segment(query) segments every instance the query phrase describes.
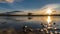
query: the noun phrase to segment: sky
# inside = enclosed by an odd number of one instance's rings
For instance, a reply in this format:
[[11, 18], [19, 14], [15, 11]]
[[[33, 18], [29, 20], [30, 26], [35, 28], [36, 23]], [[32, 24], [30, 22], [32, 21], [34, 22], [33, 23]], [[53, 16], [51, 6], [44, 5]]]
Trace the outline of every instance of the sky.
[[26, 11], [30, 12], [28, 11], [36, 12], [34, 11], [41, 12], [42, 10], [42, 12], [46, 10], [44, 9], [50, 8], [58, 11], [59, 14], [60, 10], [59, 12], [60, 8], [60, 0], [0, 0], [0, 12], [4, 12], [17, 11]]

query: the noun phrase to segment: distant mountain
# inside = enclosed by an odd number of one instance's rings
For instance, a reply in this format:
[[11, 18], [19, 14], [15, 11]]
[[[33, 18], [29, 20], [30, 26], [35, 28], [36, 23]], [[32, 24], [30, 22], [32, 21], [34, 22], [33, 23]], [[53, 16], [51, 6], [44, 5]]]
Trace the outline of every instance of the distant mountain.
[[9, 15], [27, 15], [27, 12], [21, 11], [13, 11], [4, 13], [2, 14]]
[[10, 13], [21, 12], [25, 12], [23, 11], [12, 11], [11, 12], [7, 12], [5, 13]]

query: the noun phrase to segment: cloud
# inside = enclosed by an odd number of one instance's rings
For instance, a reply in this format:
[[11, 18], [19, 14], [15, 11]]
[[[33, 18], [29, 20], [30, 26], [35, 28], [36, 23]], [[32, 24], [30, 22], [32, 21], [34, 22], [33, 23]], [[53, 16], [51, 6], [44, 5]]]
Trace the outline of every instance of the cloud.
[[46, 5], [42, 8], [47, 8], [54, 9], [59, 7], [60, 5], [60, 4], [50, 4]]
[[0, 3], [13, 3], [15, 1], [13, 0], [0, 0]]
[[51, 10], [56, 10], [58, 14], [59, 13], [60, 15], [60, 10], [57, 11], [56, 9], [59, 9], [60, 8], [60, 4], [48, 4], [46, 5], [41, 8], [33, 10], [27, 10], [28, 13], [29, 11], [34, 13], [37, 14], [43, 14], [41, 13], [46, 14], [45, 12], [46, 12], [49, 7]]
[[13, 0], [4, 0], [9, 3], [13, 3], [15, 1]]
[[60, 4], [48, 4], [46, 5], [39, 9], [41, 10], [38, 10], [44, 12], [49, 8], [52, 10], [54, 10], [58, 11], [55, 9], [59, 9], [60, 8]]
[[18, 2], [22, 2], [24, 0], [0, 0], [0, 3], [9, 3]]

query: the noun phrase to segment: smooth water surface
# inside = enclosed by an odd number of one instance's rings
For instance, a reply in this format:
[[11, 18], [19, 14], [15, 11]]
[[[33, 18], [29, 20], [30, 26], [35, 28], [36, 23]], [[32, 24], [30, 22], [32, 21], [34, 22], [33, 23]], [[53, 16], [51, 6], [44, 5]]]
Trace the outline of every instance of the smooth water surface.
[[[40, 26], [41, 23], [46, 24], [48, 24], [49, 21], [51, 24], [56, 23], [56, 24], [55, 28], [56, 27], [60, 29], [60, 16], [0, 16], [0, 28], [4, 29], [2, 28], [8, 28], [12, 27], [18, 29], [22, 29], [23, 26], [28, 26], [34, 28], [41, 28], [41, 24]], [[53, 26], [54, 28], [54, 25], [52, 25]]]

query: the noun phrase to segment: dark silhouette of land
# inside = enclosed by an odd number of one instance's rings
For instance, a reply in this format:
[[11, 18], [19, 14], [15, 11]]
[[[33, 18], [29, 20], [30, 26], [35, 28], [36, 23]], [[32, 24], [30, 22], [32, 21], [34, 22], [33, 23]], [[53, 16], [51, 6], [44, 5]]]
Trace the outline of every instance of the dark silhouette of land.
[[48, 15], [34, 15], [30, 14], [26, 15], [14, 15], [4, 14], [0, 14], [0, 16], [60, 16], [60, 14], [56, 14]]

